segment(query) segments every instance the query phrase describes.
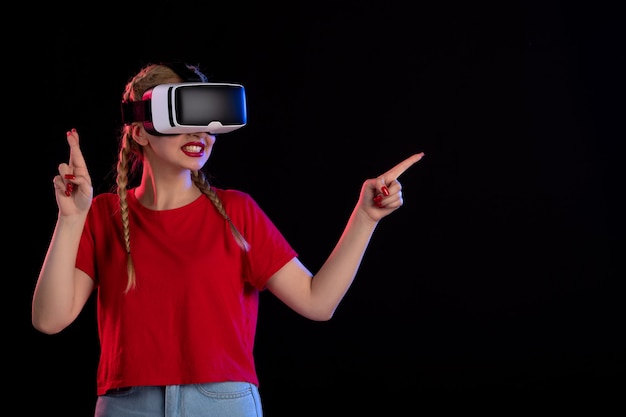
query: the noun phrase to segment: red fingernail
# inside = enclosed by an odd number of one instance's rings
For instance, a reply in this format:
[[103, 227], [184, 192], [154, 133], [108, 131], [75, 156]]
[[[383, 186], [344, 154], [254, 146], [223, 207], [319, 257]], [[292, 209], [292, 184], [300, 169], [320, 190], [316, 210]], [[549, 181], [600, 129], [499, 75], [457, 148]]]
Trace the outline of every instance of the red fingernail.
[[65, 174], [64, 177], [66, 179], [75, 179], [75, 175], [71, 174]]
[[74, 188], [74, 185], [72, 183], [68, 183], [66, 186], [66, 190], [70, 192], [72, 192]]
[[379, 204], [382, 202], [383, 196], [379, 194], [380, 195], [375, 196], [373, 199], [374, 203]]
[[70, 191], [66, 189], [65, 191], [65, 195], [69, 197], [71, 194], [71, 192]]
[[386, 186], [382, 186], [381, 190], [382, 192], [385, 196], [389, 196], [390, 193], [388, 188]]

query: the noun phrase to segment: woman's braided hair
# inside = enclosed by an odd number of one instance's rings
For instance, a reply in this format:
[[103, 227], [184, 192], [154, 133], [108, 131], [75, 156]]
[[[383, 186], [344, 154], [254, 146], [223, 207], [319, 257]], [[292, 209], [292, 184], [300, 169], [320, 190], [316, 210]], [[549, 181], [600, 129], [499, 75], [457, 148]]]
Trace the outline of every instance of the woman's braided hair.
[[[124, 125], [121, 130], [119, 152], [117, 166], [116, 189], [120, 202], [120, 210], [122, 222], [123, 239], [127, 255], [127, 267], [128, 281], [125, 293], [136, 287], [136, 276], [132, 257], [129, 221], [129, 208], [127, 198], [127, 191], [129, 183], [129, 175], [137, 171], [143, 160], [143, 154], [142, 147], [132, 139], [132, 130], [131, 125]], [[123, 101], [138, 101], [142, 100], [144, 92], [160, 84], [185, 81], [206, 82], [208, 78], [200, 72], [198, 66], [176, 63], [168, 64], [149, 64], [144, 67], [127, 83], [123, 95]], [[190, 172], [193, 182], [198, 188], [213, 204], [217, 210], [229, 224], [233, 235], [239, 246], [245, 251], [249, 251], [249, 244], [237, 229], [227, 214], [219, 197], [211, 187], [207, 177], [202, 170]]]

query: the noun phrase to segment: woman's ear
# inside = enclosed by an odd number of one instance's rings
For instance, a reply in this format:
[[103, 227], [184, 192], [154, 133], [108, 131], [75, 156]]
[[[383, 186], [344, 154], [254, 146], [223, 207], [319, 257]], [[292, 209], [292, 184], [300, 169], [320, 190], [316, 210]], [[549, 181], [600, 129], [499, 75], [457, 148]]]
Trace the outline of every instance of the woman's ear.
[[146, 132], [142, 125], [139, 123], [133, 123], [131, 127], [131, 135], [134, 141], [138, 143], [139, 145], [144, 146], [148, 144], [148, 141], [146, 137]]

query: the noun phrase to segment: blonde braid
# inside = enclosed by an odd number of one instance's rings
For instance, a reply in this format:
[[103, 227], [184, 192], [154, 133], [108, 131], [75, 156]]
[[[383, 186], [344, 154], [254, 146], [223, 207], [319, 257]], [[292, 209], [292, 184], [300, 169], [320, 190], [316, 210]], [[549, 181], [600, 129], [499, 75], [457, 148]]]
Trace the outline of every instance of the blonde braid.
[[[136, 287], [137, 283], [136, 273], [131, 254], [131, 246], [129, 212], [127, 197], [127, 192], [131, 175], [138, 171], [143, 159], [143, 152], [141, 148], [132, 138], [132, 125], [126, 125], [121, 129], [120, 144], [117, 167], [117, 192], [120, 202], [120, 212], [122, 221], [123, 239], [127, 256], [127, 285], [124, 294]], [[180, 77], [169, 67], [157, 64], [148, 64], [129, 80], [124, 89], [122, 99], [126, 101], [140, 101], [145, 91], [159, 84], [170, 82], [181, 82]]]
[[130, 231], [129, 218], [129, 210], [128, 206], [127, 195], [129, 164], [129, 157], [132, 153], [130, 144], [132, 140], [130, 129], [126, 129], [122, 137], [122, 145], [119, 153], [119, 157], [117, 167], [117, 192], [120, 202], [120, 212], [122, 220], [123, 233], [123, 237], [127, 255], [127, 267], [128, 281], [125, 294], [131, 289], [136, 287], [136, 277], [131, 255]]
[[241, 248], [243, 250], [247, 252], [250, 248], [249, 244], [238, 230], [231, 220], [218, 196], [213, 189], [212, 189], [206, 176], [201, 170], [191, 172], [191, 177], [194, 183], [200, 190], [203, 194], [207, 196], [221, 215], [229, 224], [233, 235], [236, 241]]

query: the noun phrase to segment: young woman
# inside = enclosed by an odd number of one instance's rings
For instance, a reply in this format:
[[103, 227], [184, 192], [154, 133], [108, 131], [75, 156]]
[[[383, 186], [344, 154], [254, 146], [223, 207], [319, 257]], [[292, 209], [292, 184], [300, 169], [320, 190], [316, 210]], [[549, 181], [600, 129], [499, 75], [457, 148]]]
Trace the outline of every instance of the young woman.
[[[135, 120], [122, 126], [117, 173], [117, 192], [93, 196], [92, 182], [80, 148], [77, 130], [66, 132], [70, 151], [69, 162], [59, 164], [59, 173], [53, 180], [58, 208], [57, 223], [35, 288], [32, 305], [33, 327], [46, 334], [59, 333], [77, 318], [93, 291], [97, 291], [97, 316], [101, 351], [97, 374], [96, 417], [155, 416], [262, 416], [262, 410], [253, 355], [259, 291], [267, 289], [296, 312], [314, 321], [329, 320], [352, 282], [378, 222], [404, 204], [398, 176], [423, 157], [423, 153], [414, 154], [385, 173], [363, 183], [359, 199], [336, 246], [318, 272], [313, 274], [298, 259], [297, 254], [254, 200], [245, 192], [211, 187], [203, 171], [217, 137], [206, 132], [163, 135], [146, 128], [146, 124]], [[167, 83], [206, 82], [206, 77], [194, 66], [151, 64], [141, 69], [128, 83], [123, 94], [123, 102], [137, 102], [154, 87]], [[134, 173], [142, 175], [139, 185], [133, 188], [128, 184]]]

